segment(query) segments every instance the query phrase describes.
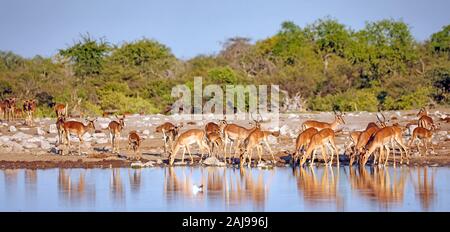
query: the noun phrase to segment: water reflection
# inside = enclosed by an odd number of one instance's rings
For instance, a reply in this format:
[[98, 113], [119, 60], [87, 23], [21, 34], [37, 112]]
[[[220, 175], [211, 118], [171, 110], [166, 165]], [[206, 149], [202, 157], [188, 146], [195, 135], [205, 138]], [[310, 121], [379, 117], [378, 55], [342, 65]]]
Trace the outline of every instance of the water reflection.
[[76, 205], [82, 202], [95, 203], [95, 193], [96, 193], [94, 185], [86, 183], [86, 170], [74, 171], [72, 173], [70, 169], [58, 169], [58, 188], [59, 196], [67, 203]]
[[[437, 194], [435, 188], [435, 179], [436, 169], [431, 169], [431, 170], [427, 167], [419, 167], [410, 170], [410, 174], [414, 188], [416, 193], [419, 197], [421, 205], [424, 210], [429, 210], [435, 202]], [[416, 175], [413, 173], [416, 172]]]
[[[269, 187], [265, 182], [264, 171], [259, 172], [254, 176], [255, 171], [243, 168], [239, 169], [233, 169], [209, 167], [200, 169], [200, 180], [198, 184], [194, 179], [194, 174], [195, 170], [192, 168], [177, 168], [178, 174], [174, 167], [169, 167], [165, 173], [164, 190], [167, 201], [172, 202], [176, 201], [179, 197], [191, 197], [195, 196], [196, 201], [205, 200], [211, 203], [218, 203], [223, 204], [227, 207], [242, 204], [251, 204], [257, 210], [264, 210], [265, 201]], [[193, 184], [198, 185], [203, 185], [203, 192], [197, 193], [193, 193]]]
[[[353, 167], [307, 167], [291, 169], [285, 168], [277, 168], [270, 170], [261, 170], [254, 168], [244, 168], [240, 169], [209, 167], [171, 167], [167, 168], [137, 169], [114, 168], [110, 169], [72, 169], [26, 170], [20, 169], [0, 170], [0, 202], [7, 202], [0, 205], [0, 210], [46, 210], [45, 206], [50, 205], [58, 210], [114, 210], [118, 207], [123, 210], [190, 211], [194, 210], [209, 211], [233, 211], [237, 210], [250, 211], [301, 211], [329, 210], [372, 211], [421, 211], [449, 211], [450, 199], [449, 183], [446, 179], [450, 173], [450, 168], [423, 167], [401, 168], [369, 167], [365, 168]], [[193, 185], [203, 185], [203, 192], [193, 192]], [[58, 201], [53, 203], [55, 194]], [[131, 197], [126, 197], [128, 192]]]
[[388, 209], [390, 205], [403, 202], [405, 189], [406, 177], [406, 169], [401, 168], [399, 169], [394, 168], [389, 171], [389, 169], [385, 167], [373, 167], [369, 169], [362, 167], [357, 167], [353, 168], [350, 168], [349, 180], [352, 188], [358, 191], [363, 196], [373, 201], [377, 201], [383, 209]]
[[336, 175], [332, 167], [325, 167], [319, 170], [316, 170], [316, 167], [311, 167], [302, 167], [294, 169], [293, 173], [295, 177], [298, 191], [303, 197], [306, 203], [313, 205], [323, 203], [331, 204], [335, 205], [337, 209], [342, 208], [342, 197], [340, 197], [338, 192], [339, 180], [339, 176], [340, 170], [338, 167]]

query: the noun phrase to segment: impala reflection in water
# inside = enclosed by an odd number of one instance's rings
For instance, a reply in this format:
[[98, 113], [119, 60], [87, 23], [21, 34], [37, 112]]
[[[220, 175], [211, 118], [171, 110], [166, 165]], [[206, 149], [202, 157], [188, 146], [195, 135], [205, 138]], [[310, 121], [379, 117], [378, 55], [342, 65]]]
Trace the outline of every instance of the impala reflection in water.
[[[450, 174], [450, 167], [363, 167], [308, 167], [278, 168], [267, 170], [252, 168], [180, 167], [133, 169], [122, 168], [102, 169], [62, 169], [30, 170], [18, 169], [0, 170], [0, 211], [450, 211], [450, 183], [447, 178]], [[194, 191], [194, 185], [203, 186], [202, 191]]]

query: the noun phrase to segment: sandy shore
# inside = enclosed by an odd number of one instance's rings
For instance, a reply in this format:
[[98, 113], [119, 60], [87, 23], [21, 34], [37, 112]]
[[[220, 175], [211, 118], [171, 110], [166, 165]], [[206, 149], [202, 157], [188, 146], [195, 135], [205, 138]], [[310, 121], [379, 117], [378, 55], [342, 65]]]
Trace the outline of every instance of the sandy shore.
[[[126, 150], [128, 132], [135, 129], [144, 138], [141, 150], [143, 155], [141, 162], [154, 166], [165, 166], [167, 162], [167, 157], [163, 151], [162, 135], [155, 132], [155, 127], [165, 122], [174, 120], [173, 116], [155, 115], [131, 115], [125, 119], [125, 129], [121, 132], [120, 147], [120, 155], [112, 154], [108, 131], [105, 129], [111, 118], [99, 118], [96, 122], [96, 130], [84, 136], [86, 140], [81, 149], [84, 155], [78, 156], [78, 139], [72, 137], [73, 145], [69, 155], [60, 156], [59, 151], [62, 147], [57, 145], [57, 136], [54, 124], [56, 119], [48, 118], [35, 119], [35, 126], [24, 126], [22, 119], [14, 122], [2, 122], [0, 128], [0, 169], [19, 168], [95, 168], [130, 167], [134, 161], [132, 157], [132, 153]], [[278, 122], [263, 123], [262, 128], [269, 130], [280, 130], [281, 134], [279, 138], [272, 138], [270, 142], [277, 158], [277, 166], [287, 166], [289, 159], [289, 154], [293, 152], [295, 139], [299, 132], [302, 122], [309, 119], [324, 121], [332, 121], [333, 117], [332, 113], [321, 113], [282, 114]], [[428, 111], [436, 123], [440, 123], [439, 128], [433, 136], [433, 143], [434, 151], [424, 156], [424, 148], [421, 156], [414, 145], [411, 151], [411, 165], [450, 166], [450, 124], [440, 120], [443, 114], [450, 114], [450, 109], [436, 109]], [[347, 158], [344, 154], [344, 147], [349, 141], [349, 132], [356, 130], [363, 130], [369, 122], [376, 121], [375, 113], [361, 112], [352, 112], [345, 115], [346, 124], [337, 128], [342, 131], [337, 135], [336, 140], [341, 157], [341, 165], [345, 165]], [[416, 115], [417, 111], [392, 111], [385, 112], [386, 118], [393, 122], [397, 122], [404, 126], [409, 122], [417, 119]], [[193, 128], [203, 128], [208, 121], [215, 121], [206, 119], [200, 120], [176, 120], [185, 124], [181, 131]], [[237, 120], [233, 122], [249, 128], [248, 120]], [[403, 141], [408, 144], [410, 137], [408, 131], [404, 132]], [[196, 161], [200, 158], [198, 148], [192, 149]], [[268, 152], [263, 158], [270, 159]], [[181, 159], [181, 151], [176, 158]], [[186, 163], [189, 163], [188, 156], [186, 156]], [[195, 165], [200, 165], [195, 161]]]

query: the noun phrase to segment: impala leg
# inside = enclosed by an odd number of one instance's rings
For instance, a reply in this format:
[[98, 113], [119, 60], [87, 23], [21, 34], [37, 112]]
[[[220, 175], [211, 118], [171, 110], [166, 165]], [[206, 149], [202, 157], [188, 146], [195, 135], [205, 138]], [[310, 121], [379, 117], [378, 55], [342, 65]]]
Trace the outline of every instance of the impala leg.
[[184, 158], [186, 150], [186, 146], [183, 147], [182, 159], [181, 163], [184, 163]]
[[337, 166], [339, 166], [339, 153], [335, 144], [335, 141], [334, 140], [330, 140], [330, 143], [333, 149], [336, 154]]
[[79, 156], [81, 156], [81, 145], [83, 142], [82, 138], [81, 137], [80, 135], [79, 137], [80, 142], [79, 145]]
[[313, 166], [316, 154], [316, 149], [313, 150], [312, 158], [310, 162], [310, 166]]
[[262, 155], [262, 151], [263, 149], [261, 145], [259, 145], [257, 147], [257, 151], [259, 156], [259, 160], [261, 163]]
[[190, 151], [189, 145], [187, 145], [185, 146], [187, 150], [191, 160], [190, 164], [194, 164], [194, 162], [192, 154]]
[[[387, 145], [385, 146], [387, 154], [386, 155], [384, 163], [384, 166], [386, 166], [389, 158], [389, 155], [390, 151], [388, 146]], [[395, 155], [394, 156], [395, 158]]]
[[120, 133], [119, 133], [115, 135], [115, 142], [117, 143], [117, 147], [116, 150], [119, 155], [120, 151]]
[[[276, 163], [273, 152], [270, 147], [270, 146], [267, 141], [268, 140], [264, 140], [264, 142], [267, 147], [267, 148], [269, 151], [272, 157], [273, 164], [275, 164]], [[262, 147], [261, 148], [262, 150]]]
[[320, 146], [321, 150], [321, 153], [323, 157], [325, 165], [328, 165], [328, 153], [327, 155], [326, 149], [324, 145], [322, 145]]

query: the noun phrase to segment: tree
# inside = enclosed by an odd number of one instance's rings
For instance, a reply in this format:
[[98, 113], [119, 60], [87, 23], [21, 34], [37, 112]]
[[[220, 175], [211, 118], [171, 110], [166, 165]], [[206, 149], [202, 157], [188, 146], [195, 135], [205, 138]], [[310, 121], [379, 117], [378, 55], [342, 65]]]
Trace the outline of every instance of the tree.
[[81, 39], [72, 46], [66, 49], [59, 50], [59, 54], [69, 59], [72, 64], [73, 64], [75, 73], [78, 76], [84, 77], [92, 75], [98, 75], [102, 70], [105, 58], [108, 53], [111, 49], [110, 45], [103, 39], [97, 40], [93, 38], [88, 34], [86, 35], [81, 35]]
[[168, 47], [154, 40], [146, 39], [145, 38], [140, 40], [129, 43], [126, 43], [113, 51], [109, 60], [115, 65], [119, 65], [124, 68], [137, 70], [140, 76], [154, 76], [161, 77], [164, 73], [162, 72], [169, 70], [174, 64], [176, 60], [175, 56], [173, 55]]
[[450, 25], [446, 25], [448, 26], [444, 26], [442, 30], [433, 34], [432, 34], [430, 42], [431, 47], [433, 52], [440, 53], [446, 53], [450, 56]]

